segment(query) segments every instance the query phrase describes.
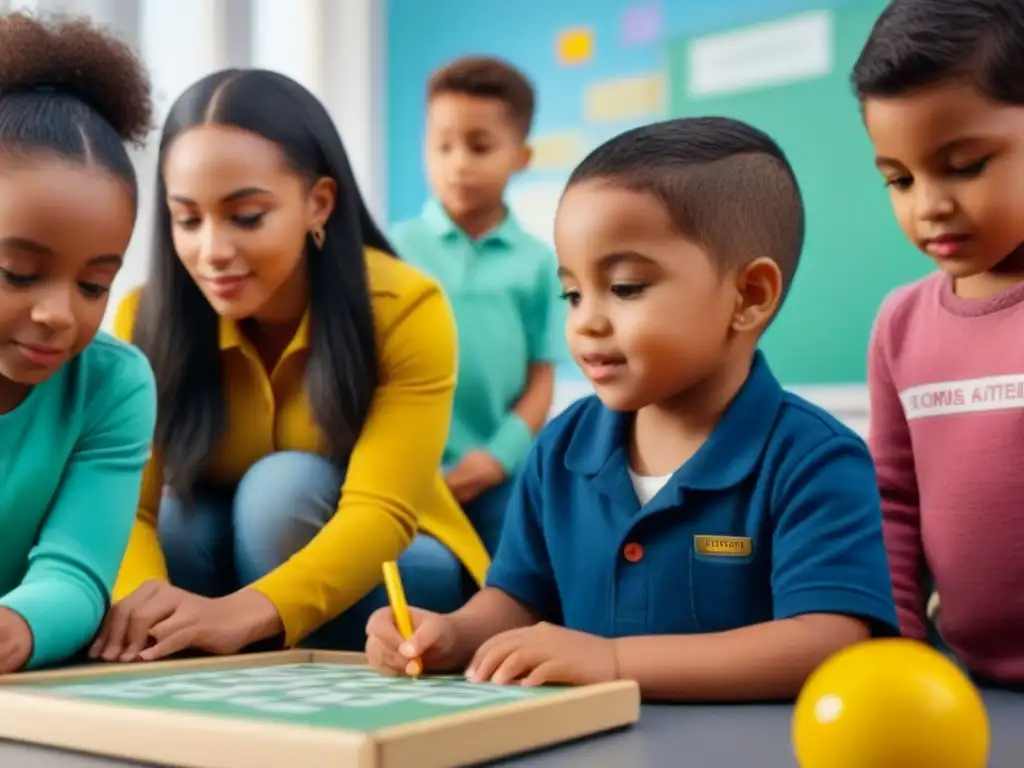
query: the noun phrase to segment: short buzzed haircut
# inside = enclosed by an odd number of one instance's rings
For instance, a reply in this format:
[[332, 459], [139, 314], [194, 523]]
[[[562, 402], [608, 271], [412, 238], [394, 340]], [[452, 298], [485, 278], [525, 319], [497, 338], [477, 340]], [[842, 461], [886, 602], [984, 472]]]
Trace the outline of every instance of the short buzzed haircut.
[[535, 92], [533, 86], [522, 72], [507, 62], [497, 58], [480, 56], [468, 56], [453, 61], [433, 73], [428, 82], [427, 93], [428, 101], [440, 95], [452, 93], [497, 100], [505, 106], [508, 116], [524, 137], [530, 135], [535, 109]]
[[651, 194], [665, 206], [679, 234], [701, 245], [722, 273], [764, 256], [776, 262], [782, 275], [782, 300], [786, 297], [796, 272], [805, 237], [805, 212], [797, 179], [783, 151], [767, 134], [741, 121], [722, 117], [700, 117], [668, 120], [632, 129], [615, 137], [591, 152], [574, 170], [567, 184], [601, 179], [640, 192]]

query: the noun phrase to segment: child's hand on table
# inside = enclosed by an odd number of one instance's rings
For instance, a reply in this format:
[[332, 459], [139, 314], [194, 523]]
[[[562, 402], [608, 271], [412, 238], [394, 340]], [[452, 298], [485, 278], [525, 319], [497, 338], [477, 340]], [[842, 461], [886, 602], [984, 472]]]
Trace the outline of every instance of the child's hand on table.
[[446, 482], [459, 504], [465, 504], [471, 502], [485, 491], [498, 485], [506, 479], [506, 473], [499, 461], [491, 454], [483, 449], [467, 452], [462, 459], [446, 476]]
[[584, 685], [615, 681], [619, 675], [614, 641], [543, 622], [529, 627], [511, 630], [498, 634], [481, 645], [471, 661], [466, 674], [471, 681], [534, 686], [546, 684]]
[[419, 659], [423, 671], [447, 671], [457, 666], [459, 661], [455, 656], [457, 641], [455, 625], [450, 616], [410, 607], [409, 611], [413, 628], [413, 635], [405, 642], [396, 624], [394, 613], [390, 607], [385, 607], [373, 612], [366, 626], [367, 641], [365, 650], [371, 667], [383, 674], [394, 676], [401, 675], [415, 676], [418, 672], [414, 660]]
[[6, 608], [0, 608], [0, 674], [9, 674], [19, 671], [27, 664], [31, 657], [34, 644], [34, 639], [30, 628], [27, 623], [18, 613]]

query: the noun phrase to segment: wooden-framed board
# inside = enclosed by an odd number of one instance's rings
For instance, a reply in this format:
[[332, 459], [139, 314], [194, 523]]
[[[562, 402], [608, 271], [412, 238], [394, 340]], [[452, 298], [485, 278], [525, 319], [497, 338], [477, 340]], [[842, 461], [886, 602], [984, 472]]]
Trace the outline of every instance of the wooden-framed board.
[[134, 665], [96, 665], [0, 677], [0, 738], [144, 763], [189, 768], [279, 768], [293, 763], [308, 768], [443, 768], [477, 764], [632, 725], [639, 719], [640, 697], [637, 684], [627, 681], [590, 686], [529, 688], [471, 683], [455, 676], [428, 676], [418, 679], [385, 677], [371, 670], [362, 654], [297, 650], [259, 654]]

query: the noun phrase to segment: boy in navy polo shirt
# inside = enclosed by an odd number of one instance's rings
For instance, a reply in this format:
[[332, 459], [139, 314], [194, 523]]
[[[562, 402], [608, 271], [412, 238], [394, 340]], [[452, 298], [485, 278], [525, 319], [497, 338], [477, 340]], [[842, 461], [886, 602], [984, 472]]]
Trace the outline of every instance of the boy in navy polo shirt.
[[451, 302], [458, 327], [459, 366], [451, 428], [443, 459], [448, 486], [467, 513], [492, 557], [497, 549], [513, 480], [552, 408], [555, 364], [561, 356], [564, 315], [554, 257], [549, 247], [525, 232], [503, 202], [509, 179], [527, 166], [531, 153], [527, 142], [534, 113], [535, 91], [521, 72], [499, 59], [472, 56], [455, 60], [436, 71], [429, 80], [425, 147], [426, 163], [433, 194], [417, 217], [395, 224], [388, 237], [403, 258], [439, 280]]
[[414, 636], [403, 643], [386, 608], [368, 622], [367, 654], [375, 668], [399, 674], [417, 657], [427, 670], [465, 669], [470, 680], [520, 684], [584, 684], [621, 678], [636, 680], [648, 699], [737, 701], [792, 698], [821, 661], [846, 646], [880, 634], [897, 634], [895, 609], [882, 535], [880, 504], [870, 453], [861, 439], [829, 414], [780, 388], [757, 345], [792, 283], [804, 237], [804, 213], [797, 182], [781, 150], [769, 137], [745, 124], [720, 117], [670, 120], [627, 132], [598, 148], [574, 171], [559, 206], [555, 227], [559, 271], [569, 306], [567, 337], [574, 356], [595, 386], [596, 395], [576, 403], [544, 429], [529, 456], [514, 492], [502, 541], [484, 589], [452, 615], [413, 611]]

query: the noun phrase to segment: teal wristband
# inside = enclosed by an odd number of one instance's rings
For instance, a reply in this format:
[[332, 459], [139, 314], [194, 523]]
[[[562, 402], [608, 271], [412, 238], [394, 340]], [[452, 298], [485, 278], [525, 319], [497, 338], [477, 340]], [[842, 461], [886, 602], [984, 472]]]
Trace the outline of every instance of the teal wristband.
[[498, 430], [488, 443], [485, 449], [495, 457], [509, 475], [514, 473], [529, 451], [534, 441], [534, 436], [525, 421], [513, 412], [507, 415]]

